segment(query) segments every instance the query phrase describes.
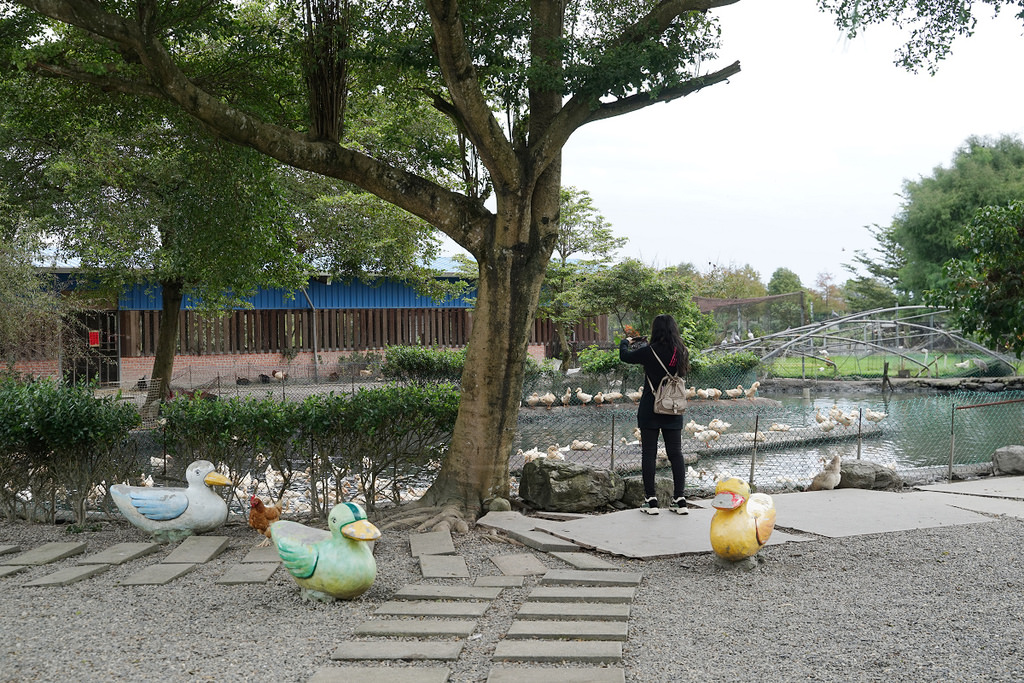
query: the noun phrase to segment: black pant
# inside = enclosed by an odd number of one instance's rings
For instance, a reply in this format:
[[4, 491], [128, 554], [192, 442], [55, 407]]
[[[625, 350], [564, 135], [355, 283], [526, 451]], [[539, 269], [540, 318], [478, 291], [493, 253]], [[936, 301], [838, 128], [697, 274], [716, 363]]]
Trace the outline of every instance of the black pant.
[[645, 498], [656, 497], [655, 477], [659, 432], [663, 435], [667, 454], [672, 469], [674, 489], [673, 498], [680, 498], [684, 497], [686, 471], [682, 453], [681, 439], [682, 429], [640, 428], [642, 459], [642, 478]]

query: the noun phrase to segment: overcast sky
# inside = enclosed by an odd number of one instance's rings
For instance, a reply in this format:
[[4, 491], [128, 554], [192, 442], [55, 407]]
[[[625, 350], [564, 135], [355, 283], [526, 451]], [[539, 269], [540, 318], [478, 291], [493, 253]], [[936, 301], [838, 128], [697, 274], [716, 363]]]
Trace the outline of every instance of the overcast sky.
[[889, 223], [899, 208], [902, 181], [930, 175], [936, 166], [948, 166], [956, 149], [971, 135], [1024, 134], [1024, 94], [1018, 71], [1024, 60], [1022, 24], [1009, 13], [982, 22], [975, 36], [958, 41], [936, 76], [912, 75], [892, 63], [903, 34], [887, 27], [872, 27], [852, 42], [842, 37], [830, 16], [817, 12], [814, 0], [768, 3], [748, 0], [720, 10], [723, 45], [717, 63], [721, 66], [740, 60], [743, 72], [730, 80], [675, 102], [584, 127], [568, 143], [563, 158], [563, 184], [587, 190], [616, 233], [630, 239], [621, 254], [661, 267], [689, 261], [704, 273], [713, 265], [752, 265], [766, 284], [777, 267], [795, 270], [804, 285], [813, 286], [819, 273], [832, 273], [841, 283], [850, 276], [841, 266], [858, 249], [871, 250], [875, 243], [864, 226]]

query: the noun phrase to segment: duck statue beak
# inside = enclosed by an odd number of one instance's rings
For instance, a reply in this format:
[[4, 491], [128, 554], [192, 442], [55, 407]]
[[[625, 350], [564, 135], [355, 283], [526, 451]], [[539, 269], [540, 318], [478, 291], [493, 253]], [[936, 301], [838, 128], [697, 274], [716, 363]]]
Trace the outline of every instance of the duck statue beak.
[[227, 485], [231, 485], [231, 481], [223, 475], [217, 472], [210, 472], [204, 479], [204, 483], [209, 486], [216, 485], [224, 486]]
[[367, 520], [363, 519], [354, 521], [341, 528], [341, 532], [345, 537], [356, 540], [367, 541], [371, 541], [381, 537], [382, 534], [378, 528]]
[[726, 491], [717, 494], [712, 501], [712, 506], [717, 509], [733, 510], [739, 508], [745, 501], [743, 497], [735, 493]]

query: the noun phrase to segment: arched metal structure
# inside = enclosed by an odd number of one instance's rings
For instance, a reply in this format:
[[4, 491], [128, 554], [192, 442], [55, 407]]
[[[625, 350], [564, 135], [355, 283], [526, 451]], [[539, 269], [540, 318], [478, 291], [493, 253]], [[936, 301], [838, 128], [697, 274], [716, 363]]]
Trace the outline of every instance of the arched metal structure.
[[836, 369], [836, 365], [829, 357], [829, 351], [865, 357], [875, 354], [892, 355], [913, 366], [920, 367], [919, 374], [930, 372], [935, 361], [928, 362], [930, 353], [961, 354], [981, 357], [972, 359], [971, 367], [987, 369], [990, 363], [1002, 363], [1012, 369], [1016, 361], [1010, 356], [985, 347], [962, 336], [959, 330], [944, 325], [947, 309], [919, 305], [876, 309], [834, 318], [731, 344], [725, 343], [704, 352], [712, 354], [729, 354], [747, 351], [755, 352], [765, 364], [784, 357], [795, 356], [814, 360]]

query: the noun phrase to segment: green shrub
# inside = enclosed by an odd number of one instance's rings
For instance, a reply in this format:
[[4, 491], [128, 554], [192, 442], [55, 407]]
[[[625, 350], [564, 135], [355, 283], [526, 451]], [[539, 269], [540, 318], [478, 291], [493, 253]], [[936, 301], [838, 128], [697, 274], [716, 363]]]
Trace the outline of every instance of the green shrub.
[[388, 378], [405, 381], [425, 381], [457, 383], [461, 378], [465, 362], [466, 352], [465, 348], [457, 350], [418, 346], [394, 346], [386, 348], [381, 374]]
[[759, 356], [751, 352], [740, 352], [731, 354], [718, 356], [706, 355], [695, 355], [690, 357], [691, 369], [689, 386], [716, 387], [723, 390], [733, 388], [739, 383], [749, 387], [756, 377], [756, 370], [760, 364]]
[[0, 385], [0, 460], [5, 482], [0, 497], [4, 511], [10, 519], [17, 514], [20, 491], [28, 491], [30, 500], [23, 502], [27, 518], [32, 519], [43, 513], [53, 522], [56, 514], [56, 501], [60, 497], [72, 510], [77, 524], [85, 524], [87, 502], [99, 489], [139, 473], [133, 458], [125, 457], [130, 431], [139, 424], [139, 417], [133, 406], [122, 402], [116, 396], [96, 397], [92, 385], [63, 386], [49, 380], [26, 384], [7, 381]]

